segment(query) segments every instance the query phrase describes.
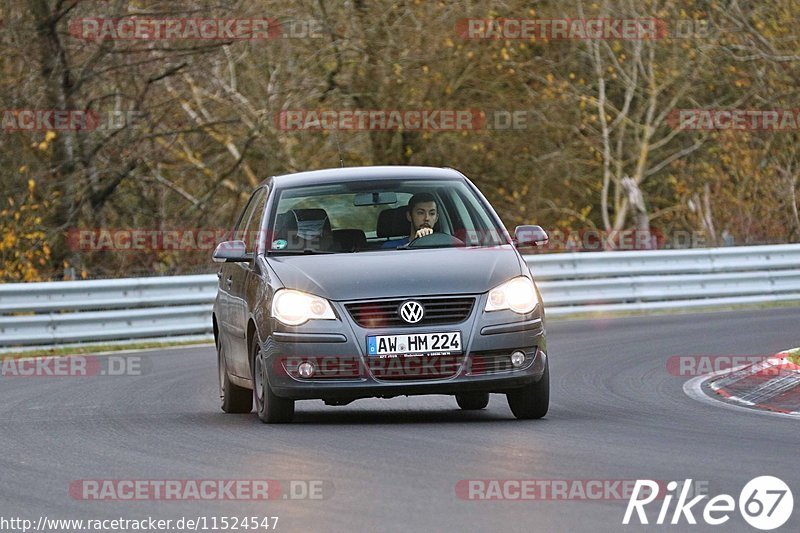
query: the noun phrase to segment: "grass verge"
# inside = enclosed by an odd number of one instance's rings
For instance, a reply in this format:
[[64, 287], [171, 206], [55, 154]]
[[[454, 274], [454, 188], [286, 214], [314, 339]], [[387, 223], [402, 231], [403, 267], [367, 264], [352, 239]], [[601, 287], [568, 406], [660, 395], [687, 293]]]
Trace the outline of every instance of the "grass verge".
[[796, 349], [789, 350], [785, 353], [787, 353], [787, 358], [790, 362], [795, 364], [800, 365], [800, 348], [794, 348]]

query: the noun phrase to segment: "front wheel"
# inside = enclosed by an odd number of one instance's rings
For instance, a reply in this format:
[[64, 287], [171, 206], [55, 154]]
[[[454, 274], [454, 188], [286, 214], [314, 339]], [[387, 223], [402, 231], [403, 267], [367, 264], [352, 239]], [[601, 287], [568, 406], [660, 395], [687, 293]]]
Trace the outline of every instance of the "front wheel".
[[231, 382], [229, 378], [225, 356], [221, 341], [218, 341], [218, 372], [219, 392], [222, 410], [226, 413], [250, 413], [252, 410], [253, 394], [249, 389], [241, 387]]
[[547, 414], [549, 407], [549, 364], [546, 364], [543, 374], [539, 381], [525, 386], [507, 393], [507, 400], [510, 408], [515, 417], [519, 419], [538, 419], [543, 417]]
[[264, 359], [263, 354], [258, 342], [256, 340], [254, 348], [255, 352], [253, 361], [253, 372], [254, 390], [253, 394], [259, 419], [265, 423], [288, 423], [292, 421], [294, 414], [294, 401], [289, 399], [282, 398], [275, 396], [270, 387], [267, 377], [267, 366]]

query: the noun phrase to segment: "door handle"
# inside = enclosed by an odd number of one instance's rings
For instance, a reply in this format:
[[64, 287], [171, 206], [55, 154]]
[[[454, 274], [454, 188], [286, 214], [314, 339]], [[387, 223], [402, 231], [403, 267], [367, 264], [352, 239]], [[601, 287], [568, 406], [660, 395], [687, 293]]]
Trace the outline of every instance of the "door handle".
[[222, 270], [219, 270], [217, 273], [218, 280], [219, 279], [223, 278], [222, 277]]
[[232, 276], [229, 276], [226, 280], [227, 287], [230, 288], [232, 285]]

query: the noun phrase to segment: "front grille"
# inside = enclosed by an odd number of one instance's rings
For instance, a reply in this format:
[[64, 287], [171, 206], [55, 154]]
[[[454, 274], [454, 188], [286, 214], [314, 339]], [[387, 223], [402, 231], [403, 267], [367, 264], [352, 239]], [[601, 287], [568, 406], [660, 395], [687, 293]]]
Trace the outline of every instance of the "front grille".
[[[475, 297], [427, 297], [425, 298], [411, 298], [367, 301], [345, 304], [346, 309], [359, 326], [366, 328], [400, 327], [407, 326], [424, 326], [442, 324], [453, 324], [462, 322], [468, 318], [475, 303]], [[422, 320], [414, 324], [409, 324], [400, 318], [398, 311], [399, 305], [411, 299], [423, 304], [424, 316]]]

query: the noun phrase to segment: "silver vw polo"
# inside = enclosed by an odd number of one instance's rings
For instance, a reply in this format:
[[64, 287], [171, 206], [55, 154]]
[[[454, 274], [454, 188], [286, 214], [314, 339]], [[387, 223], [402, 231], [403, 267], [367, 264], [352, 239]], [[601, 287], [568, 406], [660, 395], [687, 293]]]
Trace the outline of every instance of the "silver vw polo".
[[517, 249], [545, 244], [548, 236], [539, 226], [517, 226], [513, 239], [484, 196], [464, 175], [454, 169], [398, 166], [329, 169], [272, 177], [255, 190], [233, 229], [231, 239], [218, 245], [212, 257], [220, 264], [218, 290], [213, 312], [213, 329], [216, 341], [222, 409], [229, 414], [251, 412], [254, 403], [260, 420], [269, 423], [291, 422], [296, 400], [321, 399], [330, 405], [343, 405], [360, 398], [431, 394], [453, 395], [462, 410], [486, 408], [490, 393], [505, 394], [512, 413], [519, 419], [543, 418], [549, 406], [549, 375], [543, 304], [532, 275]]

